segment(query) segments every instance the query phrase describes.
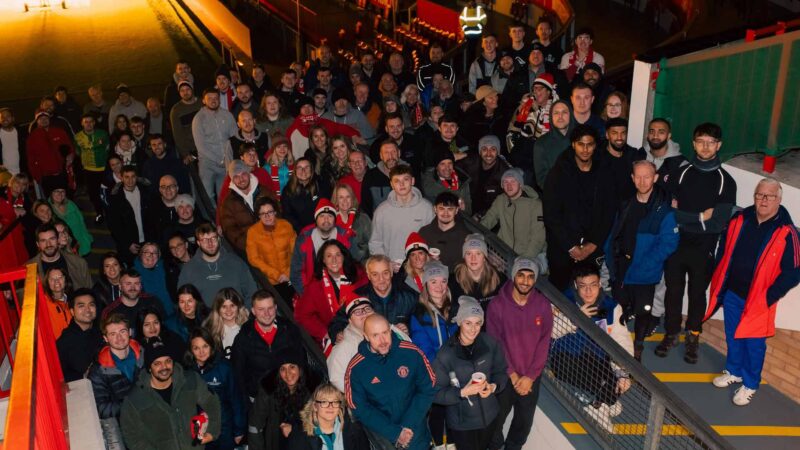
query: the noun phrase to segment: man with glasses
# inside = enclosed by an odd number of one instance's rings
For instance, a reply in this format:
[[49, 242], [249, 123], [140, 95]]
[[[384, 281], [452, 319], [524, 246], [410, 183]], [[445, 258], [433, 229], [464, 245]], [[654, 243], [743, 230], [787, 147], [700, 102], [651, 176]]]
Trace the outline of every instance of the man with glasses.
[[727, 349], [725, 371], [712, 382], [717, 387], [723, 388], [736, 383], [743, 383], [733, 396], [733, 403], [739, 406], [747, 406], [759, 387], [766, 350], [766, 338], [775, 335], [775, 319], [778, 301], [790, 290], [800, 282], [800, 240], [789, 212], [782, 205], [782, 185], [774, 178], [764, 178], [756, 186], [753, 205], [736, 214], [728, 223], [727, 232], [722, 237], [717, 253], [717, 265], [711, 280], [709, 303], [704, 320], [708, 320], [720, 306], [724, 308], [724, 321]]
[[210, 223], [203, 223], [196, 228], [195, 235], [199, 250], [181, 270], [177, 285], [192, 284], [198, 289], [209, 308], [213, 300], [219, 290], [225, 287], [232, 287], [238, 291], [248, 303], [252, 294], [257, 290], [257, 286], [249, 270], [249, 266], [240, 258], [231, 252], [221, 248], [220, 237], [215, 226]]
[[[251, 319], [242, 326], [233, 343], [231, 354], [231, 361], [238, 386], [246, 393], [250, 400], [248, 404], [252, 405], [258, 392], [261, 379], [267, 374], [274, 373], [280, 366], [282, 361], [307, 361], [299, 329], [290, 321], [278, 317], [275, 299], [272, 294], [265, 290], [258, 290], [252, 294]], [[251, 296], [245, 297], [250, 300]]]
[[379, 448], [398, 448], [414, 450], [429, 449], [431, 440], [426, 418], [435, 394], [436, 377], [427, 359], [419, 348], [412, 343], [394, 337], [388, 320], [376, 314], [368, 317], [364, 322], [363, 332], [365, 340], [359, 344], [357, 353], [350, 362], [345, 373], [345, 394], [348, 406], [358, 421], [362, 423], [373, 441], [377, 441]]
[[677, 250], [666, 262], [664, 275], [666, 287], [665, 300], [665, 336], [655, 350], [657, 356], [666, 357], [672, 347], [676, 346], [681, 329], [683, 300], [688, 276], [688, 311], [685, 325], [686, 337], [684, 361], [694, 365], [698, 360], [699, 337], [702, 330], [702, 321], [706, 306], [705, 292], [712, 273], [715, 249], [721, 232], [725, 229], [736, 201], [736, 182], [722, 167], [718, 153], [722, 145], [722, 131], [718, 124], [704, 123], [697, 126], [693, 133], [693, 143], [695, 154], [688, 165], [683, 166], [670, 175], [667, 186], [673, 197], [672, 203], [680, 233], [680, 240]]

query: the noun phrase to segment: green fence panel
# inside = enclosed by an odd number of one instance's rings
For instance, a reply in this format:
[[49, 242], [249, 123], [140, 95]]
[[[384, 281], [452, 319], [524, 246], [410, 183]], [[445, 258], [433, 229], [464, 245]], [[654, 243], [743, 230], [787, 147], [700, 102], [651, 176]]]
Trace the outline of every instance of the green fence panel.
[[782, 111], [780, 116], [777, 137], [777, 150], [780, 151], [790, 148], [800, 148], [800, 40], [793, 41], [790, 57], [790, 62], [785, 91], [782, 104]]
[[682, 152], [689, 157], [693, 152], [691, 142], [694, 126], [704, 122], [716, 122], [723, 128], [723, 145], [720, 152], [721, 159], [726, 160], [737, 154], [767, 150], [767, 139], [781, 54], [781, 44], [769, 46], [709, 60], [670, 67], [668, 62], [662, 65], [663, 80], [659, 76], [654, 112], [669, 119], [672, 124], [673, 139], [681, 145]]

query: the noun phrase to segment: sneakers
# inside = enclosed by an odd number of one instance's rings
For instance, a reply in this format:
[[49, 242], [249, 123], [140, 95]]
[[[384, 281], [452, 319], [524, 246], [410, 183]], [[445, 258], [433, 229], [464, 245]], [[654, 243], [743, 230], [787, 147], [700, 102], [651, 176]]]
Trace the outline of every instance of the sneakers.
[[103, 214], [98, 214], [95, 218], [94, 220], [95, 224], [101, 224], [104, 222], [104, 218]]
[[684, 362], [691, 364], [696, 364], [698, 360], [699, 338], [699, 334], [695, 334], [691, 332], [687, 332], [685, 340], [685, 349]]
[[724, 388], [733, 384], [740, 383], [743, 381], [742, 378], [731, 374], [726, 370], [724, 370], [722, 375], [718, 376], [713, 379], [713, 385], [719, 388]]
[[654, 351], [656, 355], [663, 358], [667, 356], [670, 350], [677, 345], [678, 339], [678, 335], [665, 334], [665, 335], [661, 342]]
[[613, 405], [609, 405], [609, 412], [612, 417], [616, 417], [620, 415], [622, 413], [623, 409], [622, 404], [618, 401], [616, 401]]
[[[583, 407], [584, 412], [594, 420], [600, 427], [604, 429], [610, 434], [614, 433], [613, 423], [611, 419], [616, 415], [612, 413], [612, 407], [604, 403], [600, 402], [598, 406], [595, 406], [597, 402], [595, 403], [591, 403]], [[615, 405], [619, 405], [619, 412], [621, 412], [621, 406], [618, 401]]]
[[733, 403], [738, 406], [745, 406], [749, 404], [753, 397], [756, 392], [756, 390], [741, 386], [735, 392], [733, 399]]

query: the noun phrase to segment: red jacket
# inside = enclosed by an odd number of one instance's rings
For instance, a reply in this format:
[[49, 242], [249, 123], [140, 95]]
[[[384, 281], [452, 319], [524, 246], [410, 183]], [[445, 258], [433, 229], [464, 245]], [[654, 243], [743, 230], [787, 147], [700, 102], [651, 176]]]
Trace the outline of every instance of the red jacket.
[[[800, 265], [797, 260], [799, 254], [796, 228], [791, 223], [778, 226], [764, 247], [757, 262], [741, 319], [735, 333], [735, 339], [771, 337], [775, 335], [775, 318], [777, 306], [777, 301], [769, 305], [767, 298], [767, 292], [782, 272], [781, 267], [781, 261], [787, 246], [787, 236], [791, 233], [794, 237], [788, 241], [794, 243], [795, 267]], [[723, 255], [716, 267], [711, 280], [708, 306], [704, 321], [709, 319], [722, 304], [720, 294], [726, 279], [730, 261], [745, 220], [744, 214], [738, 214], [729, 222], [724, 243]]]
[[332, 309], [326, 297], [322, 280], [314, 278], [312, 282], [305, 287], [304, 294], [296, 303], [294, 316], [297, 323], [303, 328], [319, 343], [327, 333], [328, 326], [338, 311], [341, 305], [341, 292], [344, 289], [352, 290], [366, 284], [368, 280], [364, 271], [359, 265], [357, 271], [356, 280], [350, 285], [342, 286], [339, 297], [335, 299], [335, 302]]
[[58, 175], [65, 172], [65, 159], [61, 152], [60, 148], [63, 144], [69, 147], [68, 154], [74, 154], [75, 152], [71, 139], [63, 129], [52, 126], [46, 129], [44, 128], [37, 128], [32, 131], [28, 137], [26, 146], [27, 152], [28, 168], [32, 177], [39, 183], [44, 176]]
[[[295, 248], [292, 255], [290, 270], [290, 279], [298, 298], [303, 295], [304, 288], [310, 284], [314, 279], [314, 264], [316, 255], [311, 235], [316, 226], [312, 223], [302, 230], [298, 235], [295, 242]], [[346, 230], [338, 226], [336, 227], [337, 235], [336, 239], [346, 247], [351, 250], [355, 235], [351, 230]]]

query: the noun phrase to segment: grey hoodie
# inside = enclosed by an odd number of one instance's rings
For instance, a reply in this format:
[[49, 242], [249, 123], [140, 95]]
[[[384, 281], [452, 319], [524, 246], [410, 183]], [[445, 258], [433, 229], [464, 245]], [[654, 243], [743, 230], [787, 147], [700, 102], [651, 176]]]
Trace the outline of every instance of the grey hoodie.
[[229, 140], [238, 131], [236, 122], [231, 113], [219, 107], [215, 112], [204, 106], [195, 115], [192, 122], [192, 133], [197, 150], [198, 158], [201, 162], [219, 167], [225, 167], [233, 158], [232, 152]]
[[433, 206], [428, 200], [424, 199], [418, 188], [412, 186], [411, 200], [405, 205], [400, 204], [394, 191], [390, 192], [386, 200], [380, 204], [373, 215], [372, 230], [369, 246], [370, 255], [384, 254], [393, 260], [405, 260], [405, 244], [410, 232], [418, 232], [420, 228], [430, 223], [434, 219]]
[[656, 165], [656, 170], [660, 169], [664, 161], [668, 158], [681, 155], [680, 148], [680, 144], [670, 139], [667, 145], [667, 152], [663, 156], [659, 157], [655, 157], [651, 154], [649, 142], [645, 141], [643, 145], [646, 155], [646, 160], [652, 162]]

